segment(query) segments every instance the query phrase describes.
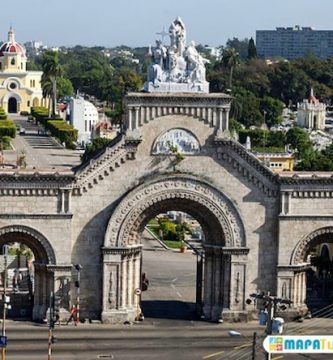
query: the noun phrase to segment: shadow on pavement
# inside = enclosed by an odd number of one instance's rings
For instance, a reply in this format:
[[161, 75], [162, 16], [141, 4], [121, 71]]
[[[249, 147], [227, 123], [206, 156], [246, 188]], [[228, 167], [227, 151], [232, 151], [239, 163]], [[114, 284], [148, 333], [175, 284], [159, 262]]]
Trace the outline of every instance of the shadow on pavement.
[[171, 300], [158, 301], [158, 300], [150, 301], [142, 301], [141, 306], [142, 311], [146, 319], [147, 318], [175, 319], [180, 320], [197, 320], [200, 318], [196, 312], [196, 305], [197, 304], [193, 303]]

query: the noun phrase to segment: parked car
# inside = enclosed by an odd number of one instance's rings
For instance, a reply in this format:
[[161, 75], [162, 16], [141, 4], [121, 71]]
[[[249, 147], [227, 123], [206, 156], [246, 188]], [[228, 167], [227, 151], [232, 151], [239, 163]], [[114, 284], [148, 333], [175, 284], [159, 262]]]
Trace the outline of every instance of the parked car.
[[24, 116], [28, 116], [29, 114], [29, 112], [27, 111], [22, 111], [21, 110], [20, 115]]
[[25, 128], [21, 127], [20, 128], [19, 133], [20, 135], [24, 135], [26, 132]]

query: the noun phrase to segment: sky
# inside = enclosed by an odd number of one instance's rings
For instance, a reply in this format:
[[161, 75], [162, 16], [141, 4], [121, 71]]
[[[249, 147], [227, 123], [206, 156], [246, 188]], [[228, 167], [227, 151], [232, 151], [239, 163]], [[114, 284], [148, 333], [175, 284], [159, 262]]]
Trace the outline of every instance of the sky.
[[215, 46], [224, 45], [228, 38], [238, 37], [240, 39], [255, 37], [255, 30], [272, 30], [279, 26], [311, 26], [318, 30], [326, 30], [333, 29], [333, 0], [151, 0], [18, 0], [1, 2], [0, 40], [6, 41], [8, 30], [12, 24], [16, 35], [16, 40], [23, 43], [32, 40], [38, 40], [49, 46], [72, 46], [77, 45], [92, 46], [96, 45], [110, 47], [121, 45], [127, 45], [131, 47], [146, 46], [155, 42], [159, 37], [156, 33], [168, 28], [172, 21], [178, 16], [182, 18], [187, 30], [187, 42], [193, 40], [197, 43]]

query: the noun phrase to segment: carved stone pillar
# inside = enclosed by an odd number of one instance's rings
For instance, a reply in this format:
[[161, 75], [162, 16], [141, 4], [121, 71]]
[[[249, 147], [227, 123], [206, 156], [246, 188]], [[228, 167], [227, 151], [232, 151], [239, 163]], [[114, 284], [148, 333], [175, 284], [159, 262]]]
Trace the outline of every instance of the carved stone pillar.
[[134, 248], [103, 248], [103, 300], [102, 321], [106, 323], [122, 323], [125, 321], [134, 321], [136, 316], [136, 311], [139, 299], [134, 298], [134, 288], [139, 287], [141, 275], [140, 272], [141, 246]]
[[294, 265], [292, 266], [278, 266], [277, 296], [292, 301], [292, 303], [288, 309], [285, 313], [285, 317], [289, 317], [292, 318], [296, 316], [303, 315], [308, 311], [308, 309], [305, 303], [306, 299], [306, 270], [308, 266], [299, 265]]
[[205, 275], [204, 294], [205, 294], [203, 311], [206, 319], [217, 321], [223, 318], [233, 319], [238, 318], [241, 311], [246, 317], [245, 304], [245, 282], [248, 248], [229, 248], [212, 245], [205, 245]]
[[72, 264], [66, 265], [47, 265], [47, 272], [49, 280], [50, 287], [49, 292], [53, 291], [54, 295], [58, 297], [60, 301], [60, 311], [59, 315], [61, 320], [68, 318], [70, 313], [70, 309], [71, 305], [75, 303], [76, 298], [76, 294], [71, 297], [70, 292], [71, 288], [71, 284]]

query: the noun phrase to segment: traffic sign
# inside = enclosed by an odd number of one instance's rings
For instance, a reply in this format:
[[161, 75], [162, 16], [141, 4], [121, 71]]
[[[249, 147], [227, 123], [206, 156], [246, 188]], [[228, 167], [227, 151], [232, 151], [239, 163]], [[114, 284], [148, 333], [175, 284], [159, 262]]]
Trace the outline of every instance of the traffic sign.
[[136, 288], [134, 291], [134, 294], [137, 295], [141, 295], [141, 289], [140, 288]]
[[7, 345], [7, 336], [0, 336], [0, 348], [5, 348]]

